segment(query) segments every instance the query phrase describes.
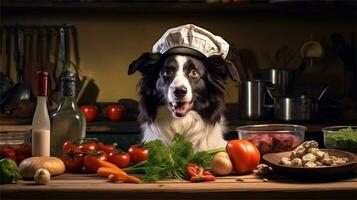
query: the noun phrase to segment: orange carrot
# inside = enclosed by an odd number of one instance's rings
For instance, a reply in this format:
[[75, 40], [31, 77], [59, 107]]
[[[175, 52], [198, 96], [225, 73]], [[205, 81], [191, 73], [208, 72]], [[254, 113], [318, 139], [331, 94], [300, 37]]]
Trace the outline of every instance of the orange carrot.
[[137, 184], [142, 182], [139, 178], [132, 176], [126, 176], [126, 177], [118, 175], [119, 174], [111, 174], [108, 176], [108, 180], [111, 181], [122, 181], [126, 183], [137, 183]]
[[99, 160], [98, 158], [98, 160], [100, 167], [106, 167], [121, 171], [123, 171], [125, 174], [125, 172], [118, 167], [114, 164], [111, 163], [107, 161]]
[[124, 177], [128, 176], [127, 173], [120, 169], [116, 169], [107, 167], [100, 167], [97, 171], [97, 175], [104, 177], [107, 177], [112, 174], [115, 174], [119, 176], [126, 176]]
[[127, 180], [126, 180], [123, 182], [130, 183], [140, 183], [143, 181], [137, 177], [133, 176], [127, 176]]

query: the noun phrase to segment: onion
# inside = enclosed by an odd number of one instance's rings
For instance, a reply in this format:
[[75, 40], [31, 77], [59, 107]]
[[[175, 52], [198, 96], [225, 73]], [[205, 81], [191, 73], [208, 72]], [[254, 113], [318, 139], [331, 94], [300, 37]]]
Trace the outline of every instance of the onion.
[[232, 163], [230, 159], [228, 154], [225, 152], [218, 152], [214, 157], [211, 163], [211, 167], [215, 174], [220, 175], [228, 175], [231, 173], [232, 173], [233, 168]]

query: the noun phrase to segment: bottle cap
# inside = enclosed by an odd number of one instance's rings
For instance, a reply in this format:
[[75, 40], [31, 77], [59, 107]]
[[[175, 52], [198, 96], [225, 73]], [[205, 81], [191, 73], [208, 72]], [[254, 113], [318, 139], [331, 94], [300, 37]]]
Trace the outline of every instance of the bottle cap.
[[37, 73], [38, 77], [39, 85], [38, 83], [39, 88], [39, 92], [38, 96], [47, 96], [47, 87], [48, 73], [44, 71], [38, 71]]

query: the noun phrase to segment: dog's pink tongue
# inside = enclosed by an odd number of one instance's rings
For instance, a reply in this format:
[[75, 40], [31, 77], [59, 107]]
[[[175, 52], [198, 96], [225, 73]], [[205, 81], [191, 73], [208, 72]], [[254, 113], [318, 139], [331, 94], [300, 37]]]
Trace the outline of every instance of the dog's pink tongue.
[[187, 102], [179, 102], [173, 105], [174, 109], [175, 115], [179, 117], [183, 117], [188, 111], [190, 107], [190, 104]]

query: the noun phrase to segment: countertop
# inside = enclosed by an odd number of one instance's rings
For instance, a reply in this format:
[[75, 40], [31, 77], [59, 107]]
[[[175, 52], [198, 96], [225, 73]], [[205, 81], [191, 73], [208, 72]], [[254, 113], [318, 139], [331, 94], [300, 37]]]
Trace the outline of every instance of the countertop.
[[[258, 124], [285, 123], [283, 124], [297, 124], [306, 126], [308, 128], [306, 132], [311, 133], [321, 132], [321, 128], [328, 126], [345, 125], [356, 125], [356, 122], [350, 121], [317, 121], [295, 122], [285, 122], [262, 120], [241, 120], [235, 119], [237, 120], [228, 120], [227, 124], [229, 132], [235, 132], [236, 127], [245, 125]], [[93, 122], [87, 123], [87, 132], [94, 132], [98, 133], [102, 132], [121, 133], [119, 132], [130, 133], [140, 133], [139, 123], [136, 121], [122, 121], [120, 122], [102, 121]], [[15, 124], [10, 124], [0, 123], [0, 132], [23, 131], [31, 131], [31, 123]]]
[[[357, 199], [357, 177], [354, 177], [331, 182], [301, 182], [286, 178], [282, 176], [272, 175], [268, 177], [268, 181], [264, 182], [261, 178], [253, 174], [242, 176], [234, 176], [218, 177], [215, 182], [191, 183], [186, 181], [174, 180], [166, 180], [155, 183], [130, 184], [124, 183], [115, 183], [107, 182], [105, 178], [99, 177], [94, 174], [70, 174], [66, 173], [52, 178], [50, 185], [34, 185], [32, 181], [22, 181], [18, 184], [9, 184], [0, 186], [0, 199], [87, 199], [153, 199], [242, 199], [248, 198], [259, 199], [288, 199], [292, 198], [297, 199]], [[237, 181], [237, 178], [243, 178], [244, 181]]]

